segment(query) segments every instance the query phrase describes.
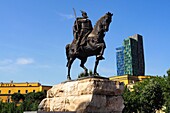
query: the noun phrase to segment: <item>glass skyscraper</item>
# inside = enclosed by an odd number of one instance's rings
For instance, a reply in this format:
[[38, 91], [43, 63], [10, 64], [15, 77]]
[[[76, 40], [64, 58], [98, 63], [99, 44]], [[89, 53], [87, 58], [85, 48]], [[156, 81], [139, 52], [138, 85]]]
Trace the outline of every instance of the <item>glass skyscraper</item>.
[[[145, 75], [145, 65], [144, 58], [143, 41], [142, 36], [138, 34], [137, 34], [133, 36], [131, 36], [123, 41], [123, 47], [116, 48], [116, 52], [117, 68], [117, 75], [122, 75], [126, 74], [131, 75]], [[120, 49], [121, 48], [123, 49]]]
[[116, 52], [117, 66], [117, 75], [124, 75], [124, 47], [122, 46], [123, 47], [116, 48]]

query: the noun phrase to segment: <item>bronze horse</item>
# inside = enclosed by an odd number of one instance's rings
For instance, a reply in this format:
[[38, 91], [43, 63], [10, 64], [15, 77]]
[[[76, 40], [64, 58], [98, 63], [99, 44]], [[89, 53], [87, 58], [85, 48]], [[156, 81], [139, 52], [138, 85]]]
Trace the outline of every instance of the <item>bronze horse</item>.
[[82, 67], [84, 69], [85, 73], [85, 75], [88, 75], [88, 70], [84, 65], [87, 60], [87, 58], [90, 56], [94, 56], [95, 54], [96, 58], [94, 70], [94, 75], [98, 76], [99, 74], [97, 72], [97, 67], [99, 63], [99, 60], [102, 60], [101, 56], [103, 55], [104, 51], [105, 47], [106, 48], [104, 40], [105, 32], [107, 32], [109, 30], [109, 26], [112, 20], [112, 14], [109, 12], [107, 13], [99, 19], [94, 27], [94, 28], [91, 33], [87, 36], [86, 37], [86, 43], [81, 46], [80, 46], [79, 50], [79, 54], [74, 54], [76, 45], [74, 39], [73, 42], [71, 44], [67, 44], [66, 47], [66, 54], [68, 62], [67, 61], [68, 72], [67, 79], [70, 80], [71, 80], [70, 73], [71, 66], [73, 62], [76, 58], [80, 59], [81, 61], [80, 67]]

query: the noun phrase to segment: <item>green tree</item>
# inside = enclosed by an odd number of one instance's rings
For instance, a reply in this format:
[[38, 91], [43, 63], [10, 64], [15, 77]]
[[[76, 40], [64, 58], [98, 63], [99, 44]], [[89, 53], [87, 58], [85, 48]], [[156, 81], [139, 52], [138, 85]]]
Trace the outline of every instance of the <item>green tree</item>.
[[0, 109], [0, 113], [19, 113], [21, 112], [16, 112], [16, 109], [17, 107], [15, 103], [1, 103], [3, 107], [4, 108]]
[[87, 73], [81, 72], [78, 76], [78, 78], [87, 77], [88, 76], [92, 76], [93, 74], [92, 70], [89, 70], [89, 73], [85, 74]]
[[164, 93], [163, 95], [164, 90], [163, 86], [165, 85], [165, 81], [164, 78], [160, 77], [154, 77], [156, 78], [147, 79], [141, 82], [139, 82], [135, 84], [132, 91], [130, 93], [130, 91], [126, 89], [123, 95], [124, 100], [125, 102], [125, 106], [124, 113], [128, 113], [137, 112], [137, 111], [143, 113], [153, 113], [157, 110], [161, 109], [164, 103]]
[[[44, 92], [39, 92], [33, 93], [34, 92], [30, 93], [29, 93], [25, 95], [25, 97], [24, 99], [24, 95], [20, 94], [17, 93], [12, 95], [12, 97], [11, 97], [14, 102], [8, 103], [4, 103], [0, 101], [0, 113], [23, 113], [23, 111], [34, 111], [38, 110], [38, 106], [42, 99], [43, 99], [47, 96], [46, 95]], [[17, 105], [17, 104], [21, 99], [24, 100], [19, 104], [21, 105]]]
[[167, 69], [168, 78], [167, 76], [167, 81], [165, 87], [164, 96], [165, 100], [165, 104], [166, 110], [165, 111], [166, 113], [170, 113], [170, 68], [168, 71]]
[[38, 92], [34, 93], [32, 92], [25, 95], [25, 101], [24, 99], [22, 106], [21, 104], [21, 108], [25, 110], [26, 111], [33, 111], [38, 110], [38, 106], [42, 99], [44, 99], [46, 96], [44, 92]]
[[24, 95], [23, 95], [19, 93], [15, 93], [11, 95], [11, 98], [13, 102], [18, 103], [19, 103], [20, 100], [24, 100], [25, 99]]
[[123, 94], [125, 109], [124, 107], [123, 113], [132, 113], [132, 112], [136, 113], [137, 112], [139, 107], [137, 106], [140, 105], [136, 102], [140, 102], [137, 100], [139, 99], [138, 94], [137, 96], [135, 91], [131, 91], [126, 87], [125, 86], [124, 94]]
[[79, 74], [78, 77], [79, 78], [85, 77], [89, 75], [87, 74], [86, 74], [83, 72]]
[[154, 80], [156, 79], [152, 79], [148, 82], [150, 83], [144, 87], [143, 88], [143, 89], [140, 95], [140, 99], [141, 111], [143, 111], [145, 113], [152, 113], [156, 111], [157, 110], [161, 109], [164, 103], [163, 91], [159, 82], [160, 81]]

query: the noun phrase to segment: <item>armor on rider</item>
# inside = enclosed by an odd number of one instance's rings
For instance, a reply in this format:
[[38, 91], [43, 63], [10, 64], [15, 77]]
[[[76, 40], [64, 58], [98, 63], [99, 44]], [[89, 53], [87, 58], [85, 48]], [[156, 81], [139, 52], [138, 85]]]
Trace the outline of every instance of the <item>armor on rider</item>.
[[81, 45], [85, 44], [86, 40], [86, 39], [88, 35], [92, 30], [93, 29], [92, 25], [91, 20], [89, 20], [86, 12], [82, 11], [81, 10], [82, 16], [83, 17], [77, 17], [75, 23], [74, 21], [73, 32], [74, 38], [76, 41], [75, 55], [76, 54], [78, 54], [78, 50], [80, 46]]

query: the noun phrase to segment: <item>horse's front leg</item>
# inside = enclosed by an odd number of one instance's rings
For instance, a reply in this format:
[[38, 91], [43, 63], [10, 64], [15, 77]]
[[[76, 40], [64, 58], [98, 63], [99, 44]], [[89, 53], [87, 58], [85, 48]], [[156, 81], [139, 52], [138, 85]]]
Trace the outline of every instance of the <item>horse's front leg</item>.
[[71, 80], [70, 74], [71, 66], [73, 62], [75, 59], [76, 58], [70, 58], [68, 61], [67, 65], [68, 69], [68, 71], [67, 80]]
[[99, 76], [99, 74], [97, 72], [97, 68], [99, 63], [99, 59], [96, 57], [95, 65], [94, 70], [94, 75]]

